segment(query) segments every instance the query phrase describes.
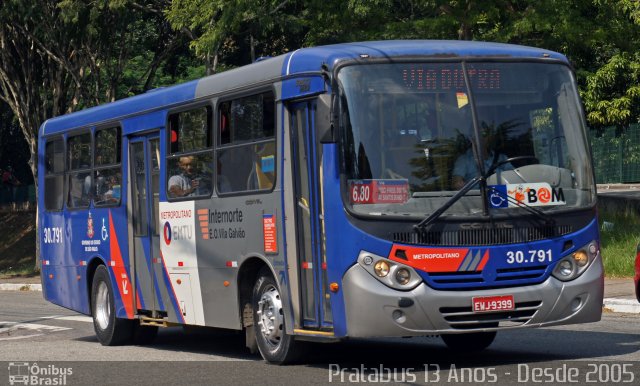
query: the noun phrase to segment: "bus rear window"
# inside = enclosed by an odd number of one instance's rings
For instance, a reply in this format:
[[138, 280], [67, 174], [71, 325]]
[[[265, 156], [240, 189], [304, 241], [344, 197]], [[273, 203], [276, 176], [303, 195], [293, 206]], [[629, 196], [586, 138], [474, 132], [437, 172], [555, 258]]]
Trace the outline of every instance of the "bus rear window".
[[45, 148], [45, 193], [44, 197], [45, 209], [51, 211], [61, 210], [63, 205], [64, 168], [64, 144], [62, 138], [57, 138], [46, 143]]

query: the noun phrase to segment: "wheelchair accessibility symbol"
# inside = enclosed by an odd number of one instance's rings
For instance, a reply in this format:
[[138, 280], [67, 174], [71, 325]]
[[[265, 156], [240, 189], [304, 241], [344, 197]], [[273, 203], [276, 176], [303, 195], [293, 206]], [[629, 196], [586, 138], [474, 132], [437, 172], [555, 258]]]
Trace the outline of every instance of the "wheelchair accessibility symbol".
[[102, 221], [102, 225], [101, 232], [102, 240], [105, 241], [107, 240], [108, 236], [108, 234], [107, 229], [105, 223], [105, 218], [103, 218]]
[[490, 202], [493, 208], [494, 207], [503, 207], [507, 206], [505, 203], [507, 200], [498, 193], [496, 192], [492, 192], [490, 198]]

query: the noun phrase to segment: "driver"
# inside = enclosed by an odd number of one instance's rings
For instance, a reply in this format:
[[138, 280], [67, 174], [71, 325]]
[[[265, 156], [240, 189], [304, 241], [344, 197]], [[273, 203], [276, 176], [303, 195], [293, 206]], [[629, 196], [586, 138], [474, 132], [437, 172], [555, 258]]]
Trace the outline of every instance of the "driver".
[[[452, 187], [455, 189], [460, 189], [470, 180], [479, 175], [478, 167], [471, 146], [465, 153], [458, 157], [454, 165], [452, 175]], [[493, 165], [503, 163], [494, 170], [499, 171], [513, 170], [513, 166], [509, 162], [505, 162], [508, 156], [500, 152], [496, 153], [490, 148], [490, 144], [495, 143], [495, 135], [490, 128], [483, 128], [481, 132], [481, 143], [485, 154], [484, 165], [484, 170], [487, 171]]]

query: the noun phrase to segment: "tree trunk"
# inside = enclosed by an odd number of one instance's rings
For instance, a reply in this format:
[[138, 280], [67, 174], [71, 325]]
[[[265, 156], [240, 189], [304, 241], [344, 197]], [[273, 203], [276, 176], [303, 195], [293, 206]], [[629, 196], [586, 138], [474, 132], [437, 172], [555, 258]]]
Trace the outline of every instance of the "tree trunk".
[[256, 58], [255, 53], [255, 41], [253, 36], [251, 33], [250, 38], [250, 47], [251, 63], [255, 62]]

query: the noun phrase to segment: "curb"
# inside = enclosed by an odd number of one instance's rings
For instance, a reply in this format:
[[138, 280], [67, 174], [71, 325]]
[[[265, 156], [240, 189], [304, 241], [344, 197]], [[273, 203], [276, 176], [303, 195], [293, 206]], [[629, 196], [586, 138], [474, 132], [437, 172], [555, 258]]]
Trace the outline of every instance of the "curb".
[[17, 284], [11, 283], [0, 283], [0, 290], [21, 291], [42, 291], [42, 285], [40, 284], [23, 284], [15, 283]]
[[603, 301], [603, 310], [618, 313], [623, 313], [640, 314], [640, 303], [634, 299], [614, 298], [605, 298]]

